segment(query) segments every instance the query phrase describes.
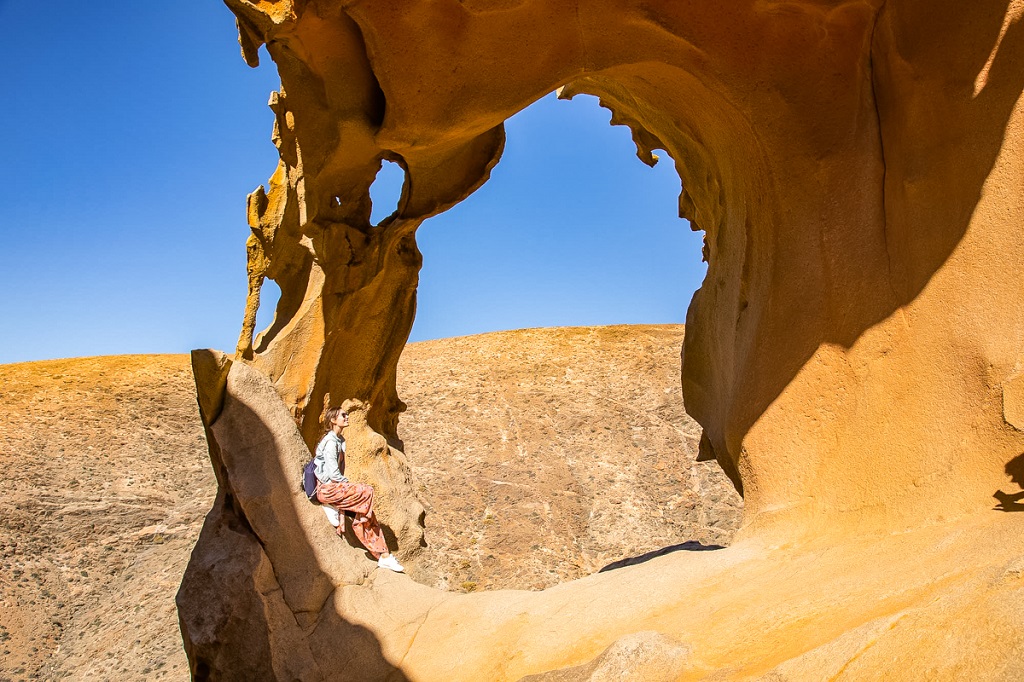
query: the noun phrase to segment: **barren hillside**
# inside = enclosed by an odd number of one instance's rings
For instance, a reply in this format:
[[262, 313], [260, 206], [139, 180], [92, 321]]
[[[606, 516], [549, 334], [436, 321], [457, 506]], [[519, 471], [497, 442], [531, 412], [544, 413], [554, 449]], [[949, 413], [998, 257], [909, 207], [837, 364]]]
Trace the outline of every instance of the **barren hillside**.
[[[426, 549], [409, 571], [421, 581], [455, 590], [544, 587], [601, 569], [608, 564], [668, 546], [727, 543], [739, 519], [739, 500], [714, 465], [693, 464], [698, 427], [683, 414], [679, 385], [680, 326], [528, 330], [410, 344], [400, 366], [399, 393], [410, 406], [399, 427], [428, 508]], [[0, 465], [5, 470], [0, 508], [0, 679], [58, 678], [99, 679], [183, 679], [188, 676], [172, 598], [215, 491], [186, 356], [125, 356], [52, 361], [0, 366]]]
[[187, 665], [181, 646], [173, 597], [216, 486], [208, 460], [187, 356], [121, 356], [40, 362], [0, 366], [4, 410], [0, 420], [0, 464], [4, 471], [0, 516], [0, 551], [6, 570], [0, 572], [0, 637], [4, 637], [0, 679], [56, 678], [70, 676], [80, 679], [186, 679]]
[[684, 413], [679, 376], [683, 327], [667, 325], [531, 329], [410, 344], [399, 366], [399, 393], [409, 406], [399, 426], [427, 508], [427, 557], [412, 568], [414, 578], [447, 589], [542, 588], [589, 574], [622, 559], [684, 543], [689, 547], [727, 544], [739, 522], [741, 501], [716, 463], [695, 463], [700, 427]]

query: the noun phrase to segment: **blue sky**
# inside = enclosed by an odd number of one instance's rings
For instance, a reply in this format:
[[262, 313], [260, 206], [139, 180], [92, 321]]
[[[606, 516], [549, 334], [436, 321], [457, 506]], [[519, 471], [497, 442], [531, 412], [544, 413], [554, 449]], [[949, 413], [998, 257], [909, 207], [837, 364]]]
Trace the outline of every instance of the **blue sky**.
[[[7, 154], [0, 176], [6, 199], [0, 223], [0, 291], [0, 363], [102, 354], [186, 352], [193, 347], [234, 348], [245, 299], [245, 195], [267, 179], [276, 165], [267, 98], [279, 82], [269, 57], [254, 71], [240, 59], [231, 12], [214, 0], [159, 3], [113, 0], [97, 5], [66, 1], [35, 3], [0, 0], [0, 21], [7, 29], [0, 50], [8, 79], [0, 118]], [[486, 185], [464, 202], [421, 226], [418, 239], [424, 260], [413, 341], [533, 326], [682, 322], [691, 295], [703, 277], [699, 236], [675, 215], [679, 183], [668, 155], [652, 170], [636, 159], [627, 129], [608, 125], [609, 114], [588, 96], [564, 103], [549, 95], [508, 121], [506, 152]], [[386, 167], [372, 189], [377, 219], [393, 210], [402, 181], [396, 167]], [[259, 320], [270, 321], [267, 305]]]

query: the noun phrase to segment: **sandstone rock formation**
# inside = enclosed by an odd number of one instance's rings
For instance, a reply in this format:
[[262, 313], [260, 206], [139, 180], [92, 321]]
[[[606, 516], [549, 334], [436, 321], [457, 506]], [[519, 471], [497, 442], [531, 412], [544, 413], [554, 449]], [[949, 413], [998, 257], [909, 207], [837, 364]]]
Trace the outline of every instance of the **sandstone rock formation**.
[[[1022, 674], [1024, 591], [1024, 535], [1019, 515], [993, 511], [899, 533], [856, 534], [839, 543], [827, 538], [773, 546], [750, 535], [724, 550], [697, 552], [678, 551], [539, 591], [496, 590], [463, 594], [432, 589], [405, 576], [377, 570], [362, 578], [373, 565], [335, 537], [317, 509], [307, 502], [293, 480], [308, 450], [267, 376], [237, 361], [229, 366], [220, 415], [207, 430], [221, 485], [176, 598], [192, 672], [196, 679], [512, 680], [545, 674], [552, 680], [646, 679], [650, 680], [733, 679], [798, 680], [835, 679], [938, 679], [1015, 680]], [[214, 384], [218, 362], [195, 362], [198, 383]]]
[[[714, 457], [744, 493], [747, 540], [811, 546], [815, 538], [906, 531], [985, 510], [1006, 479], [1005, 465], [1024, 450], [1024, 434], [1016, 425], [1024, 330], [1023, 283], [1015, 273], [1024, 251], [1020, 236], [1023, 45], [1020, 2], [876, 1], [679, 3], [651, 0], [628, 3], [459, 0], [423, 1], [227, 0], [237, 17], [243, 56], [254, 66], [264, 43], [281, 73], [282, 90], [272, 97], [281, 162], [268, 187], [250, 195], [250, 299], [238, 351], [271, 380], [311, 444], [324, 393], [368, 401], [367, 425], [400, 451], [395, 366], [412, 322], [418, 266], [414, 232], [422, 221], [462, 200], [483, 183], [501, 154], [504, 119], [556, 87], [565, 97], [592, 93], [633, 131], [640, 158], [653, 164], [652, 148], [667, 150], [683, 181], [679, 212], [705, 233], [709, 271], [688, 312], [682, 382], [687, 408], [703, 427], [702, 458]], [[448, 640], [465, 652], [467, 672], [495, 679], [583, 662], [623, 634], [652, 628], [607, 606], [600, 635], [583, 627], [559, 631], [560, 650], [537, 653], [535, 634], [516, 640], [511, 620], [490, 621], [494, 631], [472, 630], [469, 606], [452, 607], [467, 620], [446, 622]], [[406, 183], [396, 213], [371, 226], [368, 188], [385, 158], [405, 168]], [[547, 607], [589, 599], [587, 581], [546, 597], [516, 598], [522, 622], [549, 633], [558, 619]], [[439, 675], [398, 626], [372, 625], [388, 661], [405, 661], [427, 679]], [[259, 283], [269, 275], [283, 291], [272, 327], [251, 343]], [[435, 597], [423, 597], [392, 623], [438, 622], [444, 609], [416, 610]], [[282, 434], [265, 456], [289, 462], [298, 441]], [[742, 553], [700, 560], [725, 576]], [[644, 592], [657, 610], [675, 609], [672, 597], [656, 589]], [[519, 641], [521, 658], [494, 663], [508, 640]], [[372, 618], [355, 606], [337, 606], [346, 618]], [[678, 632], [690, 616], [678, 614], [665, 628]], [[401, 578], [374, 578], [398, 592]], [[497, 603], [498, 596], [480, 594], [478, 605]]]

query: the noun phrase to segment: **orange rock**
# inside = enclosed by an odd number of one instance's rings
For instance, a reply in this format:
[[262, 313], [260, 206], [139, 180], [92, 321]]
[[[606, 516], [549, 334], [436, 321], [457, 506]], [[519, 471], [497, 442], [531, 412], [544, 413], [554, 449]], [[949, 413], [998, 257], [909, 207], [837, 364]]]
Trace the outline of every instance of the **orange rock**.
[[[683, 181], [679, 213], [705, 234], [708, 275], [688, 311], [682, 382], [687, 409], [703, 426], [702, 457], [715, 457], [745, 496], [746, 541], [797, 547], [922, 528], [989, 510], [1010, 461], [1024, 451], [1024, 432], [1015, 428], [1024, 316], [1022, 213], [1024, 42], [1019, 3], [904, 0], [690, 3], [649, 0], [639, 3], [417, 0], [402, 3], [226, 0], [238, 17], [243, 56], [252, 65], [264, 43], [281, 73], [282, 91], [272, 98], [281, 164], [269, 187], [250, 196], [250, 298], [239, 351], [247, 359], [258, 282], [272, 276], [283, 291], [273, 325], [251, 348], [251, 363], [270, 378], [311, 445], [324, 393], [365, 401], [367, 427], [394, 443], [402, 404], [395, 389], [395, 366], [412, 324], [420, 260], [414, 233], [423, 220], [461, 201], [485, 182], [502, 149], [504, 120], [547, 92], [596, 95], [633, 133], [640, 159], [653, 164], [655, 147], [669, 152]], [[377, 630], [386, 657], [401, 650], [423, 679], [440, 679], [441, 670], [415, 653], [425, 640], [461, 654], [465, 679], [499, 679], [582, 663], [626, 633], [650, 628], [652, 617], [603, 616], [620, 607], [576, 586], [517, 603], [522, 622], [558, 636], [557, 650], [540, 653], [540, 637], [461, 605], [407, 650], [396, 630]], [[385, 158], [405, 168], [406, 182], [397, 212], [377, 226], [371, 225], [368, 189]], [[778, 649], [798, 657], [822, 642], [785, 622], [815, 619], [778, 601], [773, 627], [791, 637]], [[675, 635], [694, 610], [658, 630], [689, 646], [703, 665], [726, 665], [725, 648]], [[562, 605], [588, 603], [588, 626], [555, 631], [549, 605], [571, 594]], [[771, 657], [754, 662], [754, 647], [736, 653], [738, 676], [767, 672]], [[828, 626], [833, 634], [867, 623], [862, 616]], [[479, 594], [463, 604], [501, 604], [498, 596]], [[707, 584], [685, 580], [676, 583], [705, 594]], [[364, 615], [353, 600], [338, 612]], [[635, 587], [615, 582], [620, 601]], [[937, 661], [936, 678], [955, 673]], [[643, 601], [657, 612], [674, 607]], [[912, 654], [929, 661], [927, 646]]]

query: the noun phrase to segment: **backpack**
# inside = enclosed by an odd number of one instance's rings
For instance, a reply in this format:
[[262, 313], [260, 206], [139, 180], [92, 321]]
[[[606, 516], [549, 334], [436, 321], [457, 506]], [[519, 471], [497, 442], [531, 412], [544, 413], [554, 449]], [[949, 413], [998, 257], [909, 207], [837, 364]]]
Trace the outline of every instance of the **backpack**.
[[319, 505], [320, 503], [317, 498], [316, 491], [318, 481], [315, 474], [315, 458], [309, 461], [303, 468], [302, 483], [302, 489], [307, 498], [311, 503]]

